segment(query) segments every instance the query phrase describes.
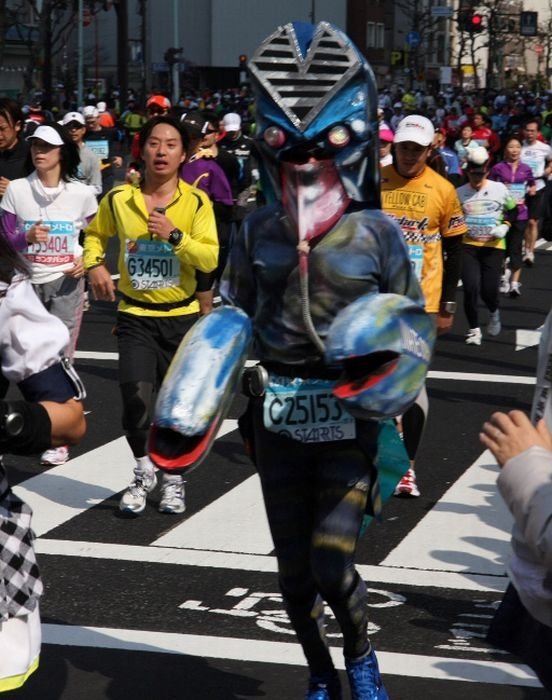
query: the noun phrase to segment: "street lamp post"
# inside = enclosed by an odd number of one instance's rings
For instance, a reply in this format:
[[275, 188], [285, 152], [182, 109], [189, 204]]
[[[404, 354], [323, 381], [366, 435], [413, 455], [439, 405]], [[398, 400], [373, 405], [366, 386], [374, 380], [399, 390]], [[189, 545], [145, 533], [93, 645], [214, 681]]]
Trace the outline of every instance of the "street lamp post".
[[[172, 76], [173, 98], [173, 105], [177, 105], [180, 97], [180, 64], [176, 59], [172, 67]], [[178, 0], [173, 0], [173, 47], [179, 47], [179, 34], [178, 11]]]

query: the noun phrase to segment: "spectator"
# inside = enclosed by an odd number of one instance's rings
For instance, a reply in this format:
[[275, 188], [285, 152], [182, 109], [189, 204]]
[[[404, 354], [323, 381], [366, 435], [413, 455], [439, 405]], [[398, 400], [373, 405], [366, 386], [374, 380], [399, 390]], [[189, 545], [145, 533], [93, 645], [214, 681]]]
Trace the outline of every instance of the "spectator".
[[[178, 123], [164, 115], [150, 120], [140, 132], [141, 157], [144, 163], [144, 176], [141, 185], [124, 184], [117, 187], [101, 202], [97, 215], [85, 231], [85, 262], [90, 286], [96, 299], [115, 302], [115, 285], [104, 261], [109, 238], [118, 236], [121, 245], [118, 265], [120, 294], [116, 330], [119, 352], [119, 380], [123, 403], [123, 425], [129, 445], [136, 461], [133, 480], [121, 498], [119, 509], [127, 515], [139, 515], [146, 508], [146, 497], [158, 484], [155, 469], [147, 454], [146, 445], [155, 393], [182, 338], [198, 317], [199, 306], [195, 296], [197, 269], [207, 274], [216, 268], [218, 251], [215, 222], [212, 207], [206, 194], [179, 179], [178, 172], [189, 146], [187, 135]], [[181, 474], [163, 478], [160, 513], [178, 514], [185, 510], [184, 484]]]
[[533, 669], [548, 692], [552, 692], [552, 673], [550, 665], [550, 650], [552, 646], [552, 451], [552, 406], [550, 388], [550, 357], [552, 350], [552, 313], [549, 314], [543, 328], [539, 351], [536, 387], [530, 421], [522, 411], [512, 411], [508, 414], [496, 413], [483, 425], [480, 440], [492, 453], [497, 460], [500, 468], [497, 486], [514, 518], [511, 543], [512, 551], [508, 564], [509, 585], [489, 629], [488, 639], [493, 645], [516, 655]]

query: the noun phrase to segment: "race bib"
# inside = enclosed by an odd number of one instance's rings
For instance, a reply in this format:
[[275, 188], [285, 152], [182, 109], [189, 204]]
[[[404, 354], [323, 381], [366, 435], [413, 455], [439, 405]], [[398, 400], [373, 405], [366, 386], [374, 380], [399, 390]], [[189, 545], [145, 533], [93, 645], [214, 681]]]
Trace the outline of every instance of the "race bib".
[[423, 261], [424, 252], [423, 245], [410, 245], [409, 243], [408, 248], [409, 256], [412, 268], [417, 279], [421, 280], [422, 277]]
[[130, 240], [126, 240], [125, 258], [125, 264], [132, 287], [137, 290], [161, 289], [179, 286], [180, 282], [180, 262], [174, 253], [171, 245], [165, 241], [153, 240]]
[[343, 407], [332, 393], [331, 389], [335, 382], [331, 380], [290, 378], [271, 374], [269, 383], [266, 389], [263, 407], [263, 420], [265, 428], [270, 431], [304, 443], [318, 443], [354, 439], [356, 435], [355, 419]]
[[511, 196], [515, 199], [517, 203], [524, 203], [524, 200], [526, 191], [526, 187], [525, 183], [505, 183], [508, 189]]
[[95, 140], [85, 141], [87, 147], [95, 153], [100, 160], [108, 159], [109, 155], [109, 141], [101, 139], [99, 140]]
[[[63, 264], [74, 262], [75, 236], [75, 229], [74, 222], [70, 221], [48, 221], [43, 223], [50, 228], [47, 241], [38, 243], [38, 242], [29, 244], [25, 253], [25, 257], [32, 263], [56, 266]], [[23, 226], [26, 233], [36, 222], [34, 221], [25, 221]]]
[[496, 216], [483, 217], [479, 216], [475, 217], [466, 216], [465, 222], [468, 227], [468, 232], [467, 234], [469, 238], [482, 242], [486, 242], [492, 240], [491, 230], [497, 225]]

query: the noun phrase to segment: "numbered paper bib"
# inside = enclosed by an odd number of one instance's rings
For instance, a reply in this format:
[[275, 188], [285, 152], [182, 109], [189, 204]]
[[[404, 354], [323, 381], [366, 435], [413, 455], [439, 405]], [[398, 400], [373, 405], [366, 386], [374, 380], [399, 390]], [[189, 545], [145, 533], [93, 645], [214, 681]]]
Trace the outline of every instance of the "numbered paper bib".
[[515, 199], [518, 204], [524, 202], [525, 195], [526, 191], [526, 187], [525, 183], [507, 183], [506, 185], [508, 189], [511, 196]]
[[125, 254], [125, 264], [133, 289], [139, 290], [156, 289], [175, 287], [180, 284], [180, 262], [174, 253], [171, 245], [165, 241], [153, 240], [127, 240]]
[[356, 437], [355, 419], [343, 408], [331, 392], [334, 380], [289, 378], [271, 374], [269, 383], [266, 390], [263, 406], [263, 420], [265, 428], [272, 432], [289, 437], [300, 442], [317, 443], [352, 439]]
[[483, 216], [471, 216], [467, 215], [465, 219], [468, 230], [468, 237], [474, 240], [485, 242], [492, 240], [491, 230], [497, 225], [496, 217], [492, 216], [485, 217]]
[[[70, 221], [48, 221], [43, 223], [50, 228], [47, 241], [39, 243], [30, 243], [25, 253], [26, 258], [32, 263], [36, 263], [44, 265], [58, 265], [73, 262], [75, 245], [75, 229], [74, 222]], [[26, 233], [36, 222], [34, 221], [25, 221], [23, 225]]]
[[104, 160], [108, 159], [109, 155], [109, 141], [101, 139], [99, 140], [95, 140], [85, 141], [87, 147], [95, 153], [100, 160]]

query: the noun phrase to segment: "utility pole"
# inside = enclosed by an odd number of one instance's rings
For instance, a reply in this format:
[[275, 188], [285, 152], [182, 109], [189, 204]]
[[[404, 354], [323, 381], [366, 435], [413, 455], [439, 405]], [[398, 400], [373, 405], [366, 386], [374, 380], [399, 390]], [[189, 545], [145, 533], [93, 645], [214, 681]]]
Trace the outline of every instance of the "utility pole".
[[[180, 63], [176, 59], [172, 66], [172, 85], [173, 89], [172, 100], [173, 106], [178, 104], [180, 96]], [[174, 47], [177, 47], [179, 43], [179, 31], [178, 8], [178, 4], [179, 0], [173, 0], [173, 43]]]
[[126, 105], [128, 94], [128, 0], [114, 0], [114, 5], [117, 15], [117, 49], [118, 77], [121, 105], [123, 109]]

